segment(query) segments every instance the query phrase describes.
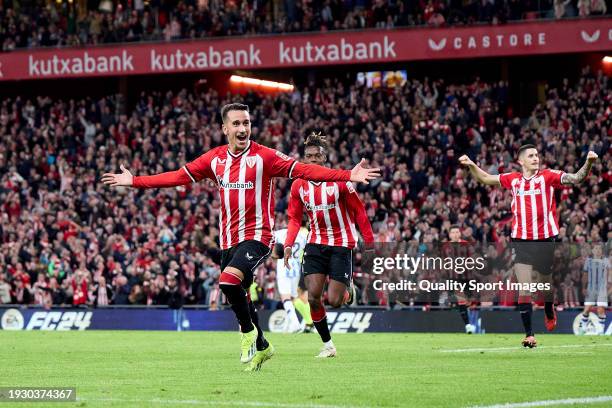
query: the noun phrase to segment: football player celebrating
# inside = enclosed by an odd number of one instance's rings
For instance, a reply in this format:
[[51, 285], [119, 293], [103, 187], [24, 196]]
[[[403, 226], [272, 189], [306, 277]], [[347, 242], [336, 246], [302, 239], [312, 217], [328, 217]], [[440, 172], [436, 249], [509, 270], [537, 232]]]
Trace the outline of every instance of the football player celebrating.
[[[351, 182], [321, 182], [301, 179], [292, 182], [288, 213], [289, 219], [288, 232], [285, 244], [285, 263], [287, 267], [292, 253], [292, 247], [299, 229], [304, 210], [306, 210], [310, 222], [308, 243], [304, 251], [302, 266], [313, 322], [324, 344], [317, 357], [335, 357], [336, 349], [332, 341], [326, 318], [326, 313], [322, 298], [327, 277], [329, 277], [328, 292], [328, 302], [334, 309], [345, 303], [351, 303], [354, 296], [354, 288], [352, 284], [352, 250], [357, 245], [358, 237], [355, 224], [357, 224], [367, 246], [373, 246], [373, 233], [364, 206]], [[327, 161], [327, 142], [324, 136], [312, 133], [305, 142], [304, 161], [309, 164], [322, 165]]]
[[122, 165], [120, 174], [105, 173], [101, 181], [110, 186], [128, 186], [138, 188], [152, 188], [171, 187], [195, 183], [205, 179], [213, 180], [217, 184], [221, 206], [219, 217], [219, 238], [222, 251], [219, 284], [238, 320], [242, 334], [240, 362], [251, 363], [246, 370], [253, 371], [259, 370], [262, 363], [271, 357], [274, 351], [263, 335], [253, 303], [247, 298], [247, 291], [253, 281], [253, 271], [269, 256], [273, 238], [274, 178], [283, 177], [318, 181], [367, 182], [379, 176], [380, 170], [363, 168], [363, 160], [351, 170], [333, 170], [312, 164], [302, 164], [280, 152], [251, 141], [251, 123], [248, 106], [234, 103], [223, 106], [221, 112], [223, 132], [227, 138], [228, 144], [214, 148], [177, 170], [148, 176], [134, 176]]
[[[520, 147], [517, 154], [517, 160], [521, 167], [521, 171], [494, 175], [489, 174], [480, 168], [466, 155], [460, 157], [458, 162], [469, 168], [471, 174], [479, 182], [486, 185], [499, 186], [512, 191], [512, 228], [511, 239], [514, 255], [514, 269], [519, 284], [531, 283], [532, 270], [536, 270], [542, 283], [552, 283], [551, 270], [554, 254], [554, 244], [559, 233], [554, 190], [559, 189], [564, 185], [577, 184], [583, 181], [589, 173], [593, 164], [598, 157], [595, 152], [589, 151], [584, 165], [575, 173], [568, 173], [558, 170], [540, 169], [540, 157], [535, 145], [528, 144]], [[521, 290], [519, 294], [519, 309], [526, 335], [522, 342], [523, 347], [535, 348], [537, 344], [532, 327], [532, 306], [531, 291]], [[545, 325], [548, 331], [552, 331], [556, 326], [556, 313], [553, 306], [552, 289], [545, 293]]]

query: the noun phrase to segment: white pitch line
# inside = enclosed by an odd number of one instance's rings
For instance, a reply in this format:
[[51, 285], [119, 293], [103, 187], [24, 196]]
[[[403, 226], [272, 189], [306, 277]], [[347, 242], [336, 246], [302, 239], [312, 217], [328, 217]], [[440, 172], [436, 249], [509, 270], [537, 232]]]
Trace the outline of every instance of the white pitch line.
[[540, 407], [556, 405], [564, 405], [587, 404], [594, 404], [612, 401], [612, 396], [601, 396], [595, 397], [574, 398], [555, 400], [546, 400], [516, 403], [509, 403], [492, 405], [482, 406], [474, 406], [469, 408], [513, 408], [536, 407]]
[[[482, 352], [486, 351], [490, 352], [509, 351], [518, 351], [523, 349], [518, 346], [514, 347], [509, 347], [487, 348], [475, 348], [453, 349], [443, 349], [437, 351], [444, 353], [452, 353], [475, 352]], [[546, 346], [538, 346], [537, 349], [553, 349], [574, 348], [597, 347], [612, 347], [612, 344], [601, 343], [603, 344], [588, 344], [580, 345], [576, 344], [570, 345]]]
[[301, 403], [300, 404], [250, 401], [217, 401], [190, 399], [186, 400], [168, 399], [159, 399], [157, 398], [148, 400], [136, 399], [110, 398], [84, 398], [78, 397], [76, 401], [84, 401], [128, 403], [143, 403], [169, 405], [184, 405], [229, 406], [267, 407], [274, 408], [369, 408], [365, 406], [329, 405]]

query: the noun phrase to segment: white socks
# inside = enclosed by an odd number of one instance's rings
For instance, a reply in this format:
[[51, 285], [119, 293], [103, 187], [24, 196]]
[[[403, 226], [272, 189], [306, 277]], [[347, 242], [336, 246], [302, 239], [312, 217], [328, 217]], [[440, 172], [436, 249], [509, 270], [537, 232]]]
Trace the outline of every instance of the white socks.
[[335, 347], [332, 340], [330, 339], [329, 341], [325, 342], [324, 343], [325, 348], [335, 348]]
[[295, 331], [300, 325], [293, 302], [290, 300], [283, 301], [283, 306], [286, 312], [287, 316], [287, 331]]

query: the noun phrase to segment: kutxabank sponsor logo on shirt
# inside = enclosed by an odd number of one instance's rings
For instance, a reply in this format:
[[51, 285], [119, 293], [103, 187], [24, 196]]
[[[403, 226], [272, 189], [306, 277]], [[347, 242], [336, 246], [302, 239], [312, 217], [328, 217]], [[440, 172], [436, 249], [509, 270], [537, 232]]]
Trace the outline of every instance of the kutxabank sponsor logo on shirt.
[[245, 182], [224, 182], [222, 178], [218, 176], [218, 182], [221, 188], [231, 190], [253, 189], [255, 184], [251, 181]]

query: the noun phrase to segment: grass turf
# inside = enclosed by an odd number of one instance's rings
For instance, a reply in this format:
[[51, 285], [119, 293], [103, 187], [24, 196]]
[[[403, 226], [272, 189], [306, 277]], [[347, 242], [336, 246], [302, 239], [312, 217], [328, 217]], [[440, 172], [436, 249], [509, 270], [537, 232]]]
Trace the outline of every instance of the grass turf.
[[[610, 337], [580, 337], [565, 335], [539, 335], [538, 340], [542, 347], [530, 350], [520, 348], [521, 335], [409, 334], [335, 334], [334, 339], [339, 355], [334, 359], [319, 360], [314, 358], [321, 344], [317, 334], [288, 335], [268, 334], [278, 353], [257, 373], [245, 373], [238, 359], [239, 337], [237, 333], [217, 332], [139, 332], [135, 331], [45, 332], [0, 332], [0, 386], [41, 387], [76, 387], [79, 402], [45, 404], [58, 408], [64, 406], [94, 407], [189, 406], [246, 406], [290, 408], [305, 406], [334, 407], [408, 407], [462, 407], [513, 402], [612, 395], [612, 341]], [[481, 347], [480, 351], [444, 352], [449, 350]], [[42, 407], [42, 403], [19, 403], [18, 407]], [[594, 407], [611, 406], [612, 402], [589, 405]]]

